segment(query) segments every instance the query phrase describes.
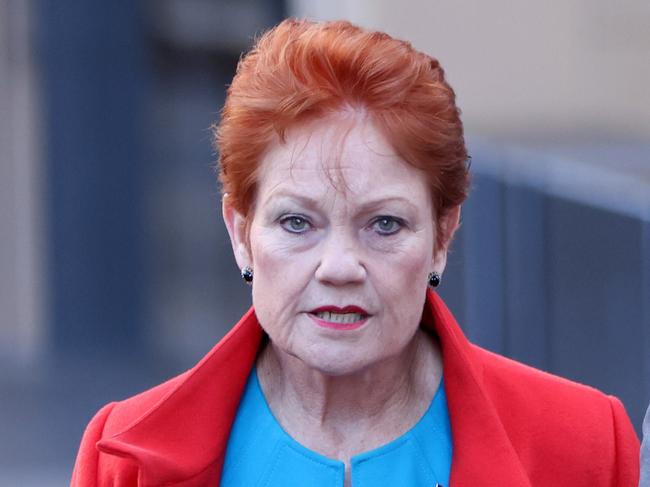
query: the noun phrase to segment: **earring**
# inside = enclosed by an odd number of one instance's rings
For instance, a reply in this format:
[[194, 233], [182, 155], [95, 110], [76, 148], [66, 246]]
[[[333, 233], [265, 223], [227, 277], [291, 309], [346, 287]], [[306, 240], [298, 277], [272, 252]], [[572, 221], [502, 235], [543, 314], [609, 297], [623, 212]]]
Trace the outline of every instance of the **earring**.
[[241, 271], [241, 276], [244, 281], [248, 284], [251, 284], [253, 280], [253, 271], [251, 267], [247, 266], [245, 266]]
[[441, 275], [434, 271], [429, 274], [428, 279], [428, 285], [433, 288], [438, 287], [441, 281]]

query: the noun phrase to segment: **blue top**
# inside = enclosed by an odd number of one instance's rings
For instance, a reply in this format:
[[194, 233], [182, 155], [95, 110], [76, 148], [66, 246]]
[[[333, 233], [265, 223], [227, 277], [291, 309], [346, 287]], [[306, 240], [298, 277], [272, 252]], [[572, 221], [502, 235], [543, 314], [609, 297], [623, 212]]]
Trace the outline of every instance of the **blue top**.
[[[221, 487], [302, 487], [306, 485], [314, 487], [343, 487], [345, 467], [343, 462], [325, 457], [301, 445], [284, 430], [273, 415], [262, 392], [255, 368], [250, 375], [236, 416], [228, 443], [221, 483]], [[429, 407], [421, 419], [408, 431], [396, 439], [376, 449], [356, 455], [351, 458], [351, 473], [352, 487], [411, 486], [448, 486], [452, 455], [451, 432], [444, 386], [442, 381]]]

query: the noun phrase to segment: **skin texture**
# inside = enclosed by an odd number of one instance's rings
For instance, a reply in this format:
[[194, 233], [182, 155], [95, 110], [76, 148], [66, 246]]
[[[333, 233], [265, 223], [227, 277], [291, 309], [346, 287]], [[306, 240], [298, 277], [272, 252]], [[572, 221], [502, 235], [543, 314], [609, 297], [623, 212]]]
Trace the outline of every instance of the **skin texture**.
[[[257, 366], [262, 388], [271, 409], [287, 432], [306, 447], [349, 464], [350, 456], [381, 446], [409, 430], [425, 412], [438, 386], [442, 372], [440, 353], [436, 341], [419, 329], [429, 271], [444, 272], [448, 244], [458, 224], [459, 208], [446, 212], [441, 221], [446, 238], [443, 245], [436, 246], [435, 212], [430, 191], [423, 173], [401, 160], [363, 111], [348, 111], [289, 130], [284, 143], [276, 142], [262, 158], [254, 211], [247, 230], [246, 219], [229, 206], [226, 194], [222, 210], [239, 267], [250, 266], [254, 271], [252, 291], [256, 313], [271, 341], [261, 353]], [[358, 305], [370, 315], [362, 326], [352, 331], [319, 327], [308, 312], [325, 305]]]

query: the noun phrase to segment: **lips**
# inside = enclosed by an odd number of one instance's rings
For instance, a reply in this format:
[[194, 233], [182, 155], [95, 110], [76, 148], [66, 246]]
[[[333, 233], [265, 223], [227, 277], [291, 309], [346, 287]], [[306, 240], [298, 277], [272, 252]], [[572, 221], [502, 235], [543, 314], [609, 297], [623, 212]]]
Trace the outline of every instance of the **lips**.
[[312, 310], [309, 314], [313, 321], [318, 325], [323, 327], [344, 330], [351, 330], [361, 327], [367, 320], [370, 315], [366, 310], [358, 306], [353, 305], [349, 305], [344, 307], [332, 306], [323, 306]]
[[355, 313], [367, 316], [370, 314], [366, 310], [358, 306], [352, 305], [348, 305], [344, 307], [339, 307], [331, 305], [324, 306], [314, 309], [309, 313], [316, 314], [322, 312], [328, 312], [340, 314]]

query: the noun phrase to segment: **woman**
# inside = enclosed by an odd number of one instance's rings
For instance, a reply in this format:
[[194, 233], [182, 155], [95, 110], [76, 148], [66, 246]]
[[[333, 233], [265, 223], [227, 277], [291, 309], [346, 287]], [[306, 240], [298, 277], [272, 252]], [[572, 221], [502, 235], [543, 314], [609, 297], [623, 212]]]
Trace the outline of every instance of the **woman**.
[[650, 405], [646, 412], [643, 424], [643, 440], [641, 445], [640, 462], [640, 476], [639, 487], [650, 487]]
[[365, 31], [345, 22], [285, 21], [263, 36], [238, 66], [216, 134], [223, 191], [223, 215], [243, 279], [252, 286], [253, 307], [220, 343], [192, 370], [136, 397], [105, 406], [90, 423], [83, 437], [72, 485], [373, 486], [389, 485], [516, 486], [637, 486], [639, 443], [620, 402], [599, 392], [521, 365], [470, 344], [432, 287], [439, 285], [468, 186], [467, 157], [456, 100], [437, 61], [382, 33]]

